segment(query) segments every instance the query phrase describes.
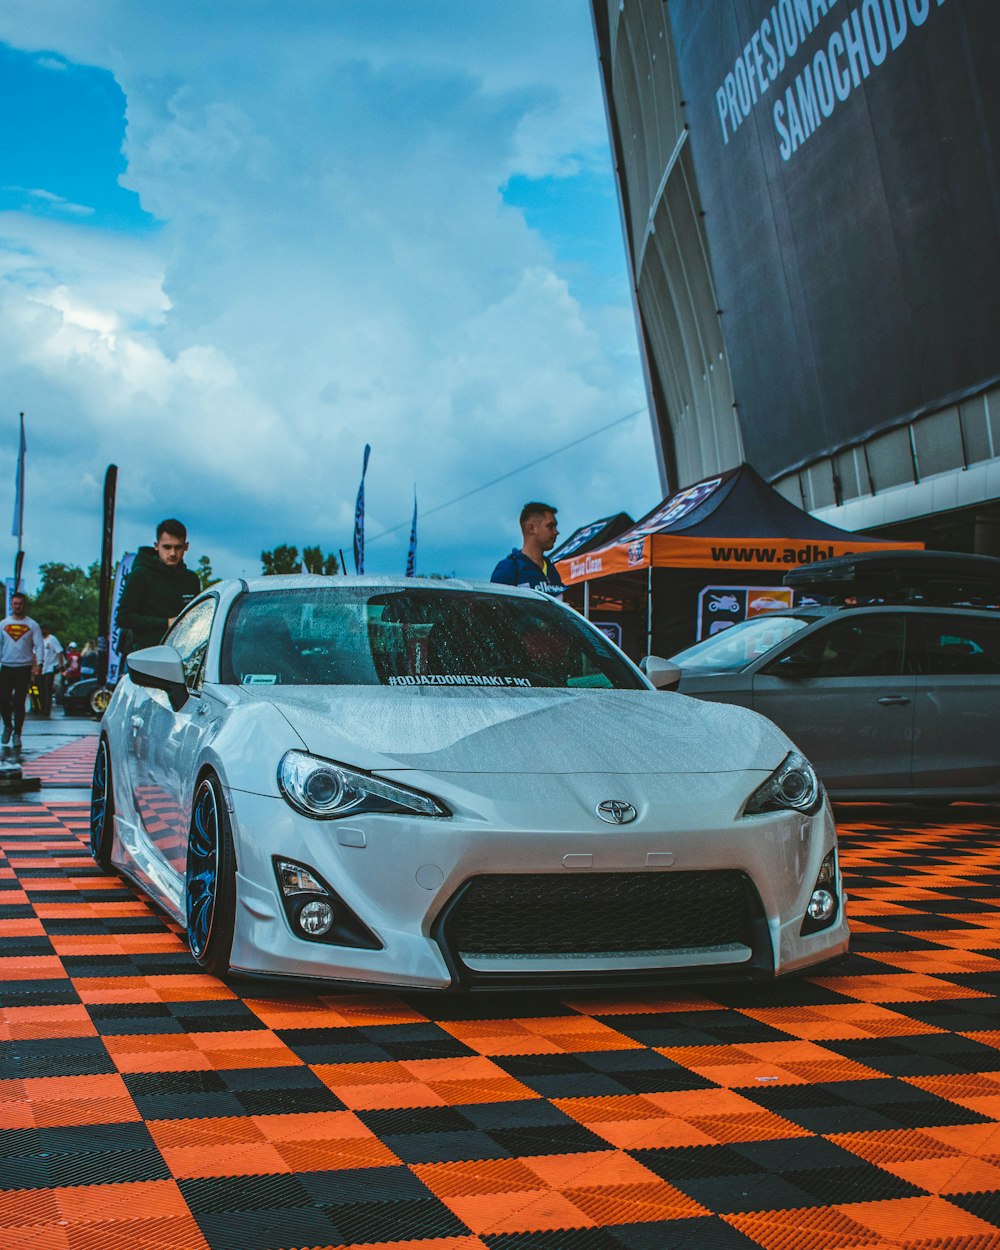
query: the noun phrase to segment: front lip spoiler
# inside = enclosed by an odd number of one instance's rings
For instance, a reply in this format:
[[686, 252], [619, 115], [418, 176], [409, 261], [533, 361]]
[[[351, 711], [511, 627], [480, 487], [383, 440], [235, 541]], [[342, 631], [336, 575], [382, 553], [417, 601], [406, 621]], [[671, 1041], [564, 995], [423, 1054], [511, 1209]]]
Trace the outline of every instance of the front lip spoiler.
[[851, 954], [848, 950], [835, 953], [827, 959], [783, 973], [776, 973], [773, 968], [744, 965], [721, 966], [710, 970], [701, 968], [667, 969], [655, 973], [645, 970], [623, 973], [594, 972], [555, 977], [549, 974], [494, 974], [486, 978], [455, 977], [448, 986], [402, 986], [367, 980], [260, 972], [232, 967], [228, 976], [235, 979], [315, 990], [319, 988], [446, 997], [465, 993], [486, 994], [493, 992], [504, 994], [530, 991], [547, 994], [578, 991], [582, 989], [607, 991], [694, 985], [724, 985], [741, 986], [807, 978], [827, 974], [846, 962]]
[[[695, 984], [741, 984], [781, 980], [772, 970], [744, 968], [741, 972], [731, 965], [720, 968], [709, 974], [703, 969], [670, 969], [654, 974], [644, 970], [636, 973], [583, 973], [557, 977], [546, 974], [493, 974], [485, 978], [468, 977], [445, 986], [396, 985], [388, 983], [330, 977], [314, 977], [231, 968], [226, 977], [246, 981], [277, 983], [289, 987], [358, 990], [396, 994], [426, 994], [444, 996], [472, 993], [511, 993], [531, 990], [547, 994], [555, 994], [583, 989], [608, 990]], [[789, 976], [811, 975], [820, 964], [794, 973]]]
[[226, 977], [247, 981], [275, 983], [290, 987], [300, 986], [304, 988], [329, 990], [351, 989], [395, 994], [404, 993], [450, 993], [456, 986], [416, 985], [403, 985], [357, 978], [344, 978], [332, 976], [315, 976], [245, 969], [233, 966]]
[[833, 954], [827, 959], [783, 973], [777, 973], [771, 968], [749, 966], [722, 966], [712, 970], [696, 968], [665, 970], [655, 974], [644, 970], [625, 973], [584, 973], [558, 978], [545, 974], [495, 974], [487, 979], [456, 978], [447, 986], [399, 986], [366, 980], [300, 976], [232, 968], [228, 976], [234, 979], [278, 984], [309, 989], [330, 988], [399, 994], [447, 997], [466, 993], [485, 994], [493, 992], [505, 994], [529, 991], [547, 994], [577, 991], [581, 989], [607, 991], [694, 985], [723, 985], [742, 986], [795, 980], [830, 974], [850, 959], [850, 948]]

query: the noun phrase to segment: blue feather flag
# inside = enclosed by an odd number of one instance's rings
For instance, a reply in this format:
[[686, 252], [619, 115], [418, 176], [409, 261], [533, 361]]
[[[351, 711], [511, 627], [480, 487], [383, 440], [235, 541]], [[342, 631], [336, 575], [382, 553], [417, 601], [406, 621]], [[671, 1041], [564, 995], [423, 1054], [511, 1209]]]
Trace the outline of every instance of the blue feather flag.
[[417, 537], [417, 500], [415, 490], [414, 491], [414, 504], [412, 521], [407, 559], [405, 576], [410, 577], [415, 576], [416, 551]]
[[24, 425], [24, 414], [20, 413], [20, 439], [16, 475], [12, 533], [18, 539], [19, 547], [23, 534], [23, 523], [26, 444]]
[[364, 519], [365, 505], [364, 492], [365, 478], [371, 449], [369, 444], [365, 444], [362, 473], [356, 503], [354, 537], [354, 556], [356, 574], [364, 574]]

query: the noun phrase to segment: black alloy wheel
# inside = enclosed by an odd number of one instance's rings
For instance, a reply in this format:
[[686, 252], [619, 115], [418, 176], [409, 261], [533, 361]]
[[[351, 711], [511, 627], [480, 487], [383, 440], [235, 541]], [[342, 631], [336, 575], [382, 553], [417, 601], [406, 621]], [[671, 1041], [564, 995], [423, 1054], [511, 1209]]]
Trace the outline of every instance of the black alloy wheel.
[[212, 975], [224, 977], [229, 971], [235, 920], [236, 886], [235, 879], [236, 863], [230, 824], [220, 785], [214, 775], [209, 774], [200, 782], [195, 795], [187, 849], [185, 903], [188, 943], [192, 954], [201, 967]]
[[111, 858], [114, 836], [114, 802], [110, 752], [106, 738], [102, 737], [99, 743], [94, 769], [91, 792], [90, 823], [90, 839], [92, 855], [99, 866], [106, 870], [112, 870]]

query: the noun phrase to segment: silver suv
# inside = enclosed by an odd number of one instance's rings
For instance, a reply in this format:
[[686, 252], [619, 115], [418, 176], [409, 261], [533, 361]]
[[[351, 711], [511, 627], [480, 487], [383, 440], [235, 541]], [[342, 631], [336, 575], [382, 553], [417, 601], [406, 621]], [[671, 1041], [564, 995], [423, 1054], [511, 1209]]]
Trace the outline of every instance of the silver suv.
[[[1000, 614], [982, 585], [953, 584], [945, 594], [926, 578], [935, 560], [947, 555], [951, 578], [963, 560], [978, 574], [1000, 568], [1000, 561], [942, 553], [915, 553], [921, 560], [888, 552], [876, 560], [897, 576], [883, 579], [879, 588], [887, 597], [907, 602], [877, 602], [871, 557], [861, 567], [866, 576], [838, 583], [819, 565], [786, 578], [803, 590], [835, 588], [838, 603], [769, 612], [707, 639], [671, 657], [680, 672], [670, 685], [689, 696], [749, 706], [777, 723], [810, 758], [834, 799], [1000, 800]], [[984, 606], [954, 606], [933, 600], [959, 597], [978, 598]], [[899, 570], [902, 564], [915, 565], [916, 573], [900, 582]]]

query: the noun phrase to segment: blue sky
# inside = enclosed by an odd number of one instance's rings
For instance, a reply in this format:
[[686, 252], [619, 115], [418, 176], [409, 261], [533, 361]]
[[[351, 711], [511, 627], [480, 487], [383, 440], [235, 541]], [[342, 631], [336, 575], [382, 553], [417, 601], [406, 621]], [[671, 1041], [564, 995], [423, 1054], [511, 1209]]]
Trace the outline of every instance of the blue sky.
[[369, 545], [369, 571], [401, 572], [414, 484], [427, 521], [420, 528], [417, 570], [483, 577], [517, 538], [516, 513], [528, 497], [558, 503], [562, 531], [621, 508], [640, 515], [659, 495], [648, 419], [643, 414], [449, 509], [439, 505], [645, 405], [589, 12], [585, 0], [470, 5], [451, 0], [216, 1], [109, 0], [97, 7], [66, 0], [7, 0], [0, 15], [0, 431], [0, 508], [12, 496], [18, 411], [25, 411], [29, 448], [25, 519], [28, 572], [49, 559], [88, 564], [99, 552], [101, 483], [107, 462], [120, 466], [117, 549], [135, 549], [161, 515], [180, 514], [190, 525], [193, 557], [206, 552], [220, 575], [258, 572], [260, 550], [284, 542], [348, 549], [363, 445], [372, 443], [367, 502]]
[[0, 113], [4, 136], [0, 211], [22, 211], [40, 216], [73, 220], [112, 230], [141, 231], [156, 227], [155, 220], [143, 211], [138, 194], [118, 183], [127, 166], [122, 150], [125, 131], [125, 97], [109, 70], [72, 64], [56, 54], [39, 55], [0, 45]]

